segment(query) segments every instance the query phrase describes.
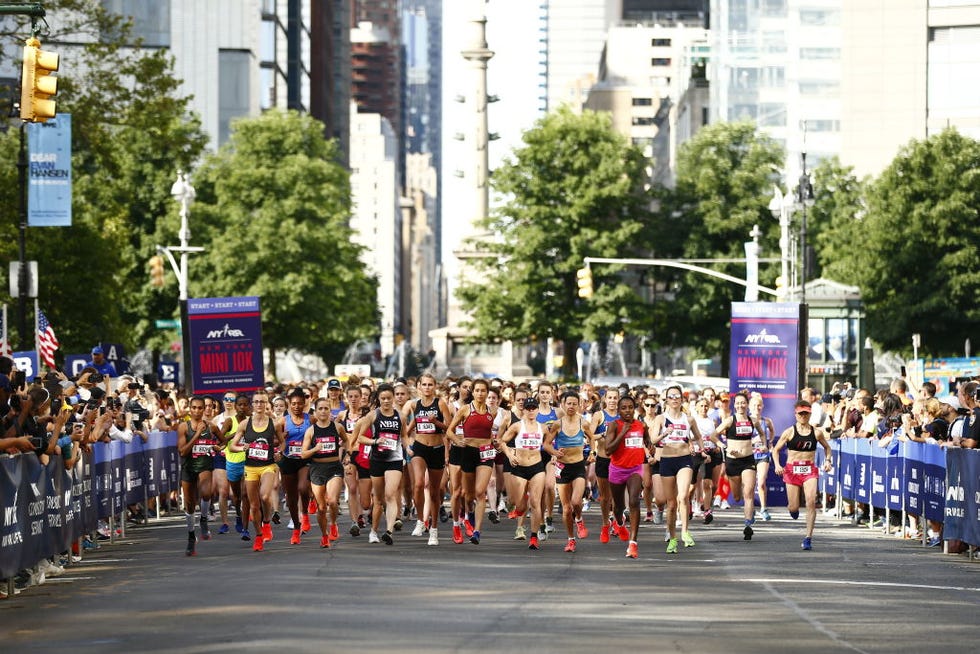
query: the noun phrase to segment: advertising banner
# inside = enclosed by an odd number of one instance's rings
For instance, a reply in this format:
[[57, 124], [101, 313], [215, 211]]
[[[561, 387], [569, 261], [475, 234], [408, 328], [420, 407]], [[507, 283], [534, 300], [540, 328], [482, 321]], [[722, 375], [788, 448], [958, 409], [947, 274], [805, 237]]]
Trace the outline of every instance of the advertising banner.
[[945, 513], [943, 535], [947, 540], [959, 540], [974, 546], [980, 546], [980, 451], [969, 449], [951, 448], [946, 452], [947, 470], [947, 490], [945, 496]]
[[33, 227], [56, 226], [72, 226], [72, 203], [71, 114], [58, 114], [55, 118], [42, 123], [31, 123], [27, 124], [28, 140], [28, 225]]
[[875, 507], [884, 508], [887, 501], [886, 487], [886, 482], [888, 470], [888, 450], [879, 446], [875, 443], [869, 443], [871, 452], [871, 499], [870, 503]]
[[[801, 305], [796, 303], [733, 302], [732, 307], [731, 332], [730, 389], [732, 393], [742, 391], [760, 393], [764, 399], [765, 415], [773, 420], [776, 438], [795, 422], [793, 406], [799, 395], [802, 373], [800, 365], [801, 321]], [[775, 506], [785, 505], [785, 486], [781, 478], [777, 477], [771, 465], [767, 484], [769, 504]]]
[[190, 377], [193, 393], [220, 393], [230, 391], [251, 391], [265, 386], [262, 354], [260, 301], [258, 297], [228, 297], [220, 298], [188, 299], [187, 304], [187, 313], [189, 332], [189, 358], [192, 373]]

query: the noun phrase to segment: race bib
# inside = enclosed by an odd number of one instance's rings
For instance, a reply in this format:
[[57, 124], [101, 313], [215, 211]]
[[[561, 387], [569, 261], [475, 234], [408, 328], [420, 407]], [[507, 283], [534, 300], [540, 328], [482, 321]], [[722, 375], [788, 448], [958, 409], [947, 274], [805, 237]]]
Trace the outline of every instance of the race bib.
[[624, 440], [624, 444], [625, 448], [630, 449], [638, 449], [643, 447], [643, 440], [642, 436], [627, 436]]
[[397, 438], [390, 434], [381, 434], [376, 442], [379, 451], [392, 451], [396, 449], [397, 445]]
[[192, 452], [193, 456], [197, 457], [204, 456], [210, 456], [212, 453], [212, 446], [209, 444], [203, 444], [197, 443], [193, 445]]
[[481, 461], [485, 461], [494, 459], [496, 457], [497, 453], [496, 449], [491, 445], [485, 445], [479, 447], [479, 456]]
[[533, 435], [524, 435], [521, 441], [520, 449], [535, 450], [539, 450], [542, 445], [542, 436], [531, 434]]
[[736, 436], [741, 437], [745, 437], [751, 435], [753, 431], [753, 428], [751, 424], [736, 424], [735, 431]]
[[301, 444], [289, 444], [287, 450], [287, 456], [293, 458], [297, 458], [301, 456], [302, 446]]
[[563, 463], [555, 461], [554, 466], [554, 474], [555, 478], [560, 478], [563, 470], [565, 466]]
[[420, 434], [432, 434], [436, 432], [436, 426], [431, 420], [429, 416], [423, 416], [421, 415], [416, 417], [416, 432]]
[[248, 457], [254, 460], [260, 460], [264, 461], [269, 459], [269, 451], [267, 447], [257, 446], [249, 446], [247, 453]]
[[808, 464], [803, 465], [792, 465], [792, 473], [796, 475], [808, 475], [812, 474], [812, 465]]
[[318, 439], [319, 453], [332, 453], [336, 452], [337, 448], [337, 442], [333, 439]]

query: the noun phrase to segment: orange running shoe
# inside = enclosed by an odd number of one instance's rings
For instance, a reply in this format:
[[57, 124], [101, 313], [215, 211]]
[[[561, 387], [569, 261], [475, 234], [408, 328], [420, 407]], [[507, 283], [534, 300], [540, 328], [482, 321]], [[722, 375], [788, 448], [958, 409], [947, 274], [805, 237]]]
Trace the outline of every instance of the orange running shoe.
[[315, 514], [318, 509], [318, 505], [315, 499], [311, 498], [308, 504], [307, 511], [308, 514]]
[[263, 550], [264, 539], [261, 535], [257, 535], [253, 541], [253, 551], [258, 552], [262, 552]]
[[297, 529], [293, 529], [290, 541], [290, 545], [299, 545], [301, 542], [301, 532]]
[[329, 534], [329, 540], [335, 541], [339, 539], [339, 530], [337, 524], [333, 523], [330, 527]]
[[638, 547], [636, 541], [630, 541], [629, 545], [628, 545], [626, 553], [626, 557], [635, 559], [638, 558]]
[[301, 518], [301, 532], [305, 534], [305, 533], [309, 532], [311, 528], [311, 524], [309, 519], [309, 515], [304, 513]]
[[601, 543], [609, 543], [609, 524], [601, 526], [600, 534], [599, 538]]
[[588, 530], [585, 525], [583, 519], [576, 522], [577, 537], [580, 539], [586, 539], [589, 534]]
[[624, 525], [620, 525], [618, 523], [616, 527], [618, 535], [621, 541], [628, 541], [630, 536], [630, 530]]
[[524, 513], [523, 511], [519, 511], [517, 509], [513, 510], [508, 513], [508, 518], [511, 519], [516, 519], [521, 517], [525, 514]]
[[457, 544], [462, 544], [463, 542], [462, 528], [457, 524], [453, 524], [453, 542]]
[[536, 534], [535, 534], [530, 537], [529, 544], [529, 549], [534, 550], [539, 550], [539, 543], [538, 538]]
[[271, 523], [262, 523], [262, 532], [261, 536], [264, 541], [273, 541], [273, 536]]
[[330, 546], [330, 540], [328, 536], [322, 536], [320, 540], [320, 547], [323, 548], [329, 548]]
[[472, 536], [474, 532], [474, 528], [468, 519], [464, 519], [463, 524], [468, 538]]
[[565, 552], [574, 553], [576, 550], [576, 540], [573, 538], [569, 538], [566, 545], [564, 549]]

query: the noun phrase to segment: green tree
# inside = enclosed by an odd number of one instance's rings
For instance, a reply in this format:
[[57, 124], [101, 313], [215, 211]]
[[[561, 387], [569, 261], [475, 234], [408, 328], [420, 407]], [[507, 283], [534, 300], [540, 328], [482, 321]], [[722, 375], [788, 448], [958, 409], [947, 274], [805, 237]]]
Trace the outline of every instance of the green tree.
[[975, 337], [980, 326], [980, 306], [976, 300], [980, 286], [980, 232], [977, 228], [977, 208], [980, 204], [980, 142], [964, 136], [953, 129], [948, 129], [925, 140], [910, 142], [868, 188], [865, 198], [867, 209], [861, 219], [835, 221], [834, 252], [820, 255], [834, 261], [827, 266], [829, 274], [839, 274], [842, 280], [860, 286], [871, 337], [890, 350], [909, 351], [912, 332], [922, 334], [922, 350], [928, 355], [950, 355], [961, 351], [966, 338]]
[[[678, 149], [676, 188], [660, 190], [661, 205], [652, 230], [658, 237], [658, 252], [661, 256], [697, 259], [745, 259], [744, 246], [754, 225], [759, 225], [762, 232], [761, 242], [764, 253], [778, 247], [779, 227], [768, 210], [778, 169], [784, 164], [784, 151], [774, 140], [758, 132], [753, 122], [710, 124]], [[662, 345], [691, 346], [705, 354], [715, 355], [720, 352], [723, 369], [728, 366], [730, 303], [744, 299], [744, 287], [698, 273], [685, 273], [677, 282], [675, 300], [669, 307], [659, 339]], [[745, 263], [718, 263], [705, 266], [744, 279]], [[779, 272], [778, 266], [760, 266], [760, 284], [771, 286]]]
[[592, 299], [584, 302], [577, 297], [576, 270], [582, 267], [584, 257], [623, 257], [642, 250], [641, 233], [648, 216], [649, 195], [644, 187], [646, 161], [640, 150], [612, 130], [609, 115], [587, 111], [580, 115], [563, 108], [540, 119], [523, 137], [524, 144], [493, 173], [493, 189], [504, 198], [504, 204], [480, 226], [496, 236], [475, 244], [492, 256], [476, 260], [474, 274], [458, 289], [464, 308], [472, 314], [472, 325], [483, 338], [524, 340], [533, 337], [553, 337], [565, 342], [566, 372], [572, 370], [576, 340], [622, 330], [625, 322], [637, 315], [639, 299], [633, 289], [618, 277], [618, 267], [603, 265], [594, 266], [595, 292]]
[[234, 121], [229, 141], [215, 154], [207, 158], [193, 180], [198, 194], [192, 211], [208, 248], [208, 254], [195, 262], [191, 282], [192, 293], [201, 296], [260, 295], [263, 315], [263, 346], [270, 348], [273, 363], [277, 349], [296, 348], [335, 361], [349, 342], [378, 333], [377, 280], [366, 272], [359, 258], [362, 248], [354, 244], [348, 221], [351, 205], [348, 173], [337, 161], [336, 144], [323, 138], [323, 124], [309, 116], [295, 112], [270, 111], [259, 117]]
[[815, 267], [814, 276], [822, 276], [845, 284], [858, 285], [856, 269], [860, 264], [860, 257], [856, 256], [862, 240], [863, 222], [860, 217], [864, 214], [864, 184], [856, 178], [851, 167], [843, 166], [836, 156], [820, 163], [812, 172], [815, 200], [808, 217], [808, 242], [813, 246], [815, 255]]

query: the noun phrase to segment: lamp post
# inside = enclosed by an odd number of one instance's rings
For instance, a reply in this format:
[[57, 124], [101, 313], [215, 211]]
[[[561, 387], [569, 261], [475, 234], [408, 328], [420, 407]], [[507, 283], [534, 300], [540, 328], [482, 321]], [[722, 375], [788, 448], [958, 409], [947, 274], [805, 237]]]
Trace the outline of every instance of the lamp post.
[[188, 222], [189, 214], [189, 206], [196, 196], [195, 190], [186, 177], [184, 171], [179, 171], [178, 176], [171, 189], [171, 195], [180, 203], [180, 212], [181, 224], [179, 232], [180, 246], [179, 245], [180, 259], [178, 280], [179, 284], [179, 300], [187, 300], [187, 289], [188, 285], [187, 272], [187, 258], [190, 233]]
[[806, 153], [802, 152], [802, 170], [797, 191], [798, 195], [798, 203], [802, 211], [800, 238], [801, 256], [801, 303], [806, 305], [806, 293], [805, 286], [808, 268], [807, 229], [807, 208], [814, 205], [814, 192], [806, 166]]
[[779, 221], [780, 229], [780, 241], [779, 239], [782, 285], [776, 287], [778, 292], [777, 301], [786, 301], [790, 284], [791, 256], [791, 240], [790, 233], [791, 217], [794, 210], [794, 196], [788, 192], [784, 195], [778, 186], [774, 186], [774, 194], [768, 206], [773, 216]]

